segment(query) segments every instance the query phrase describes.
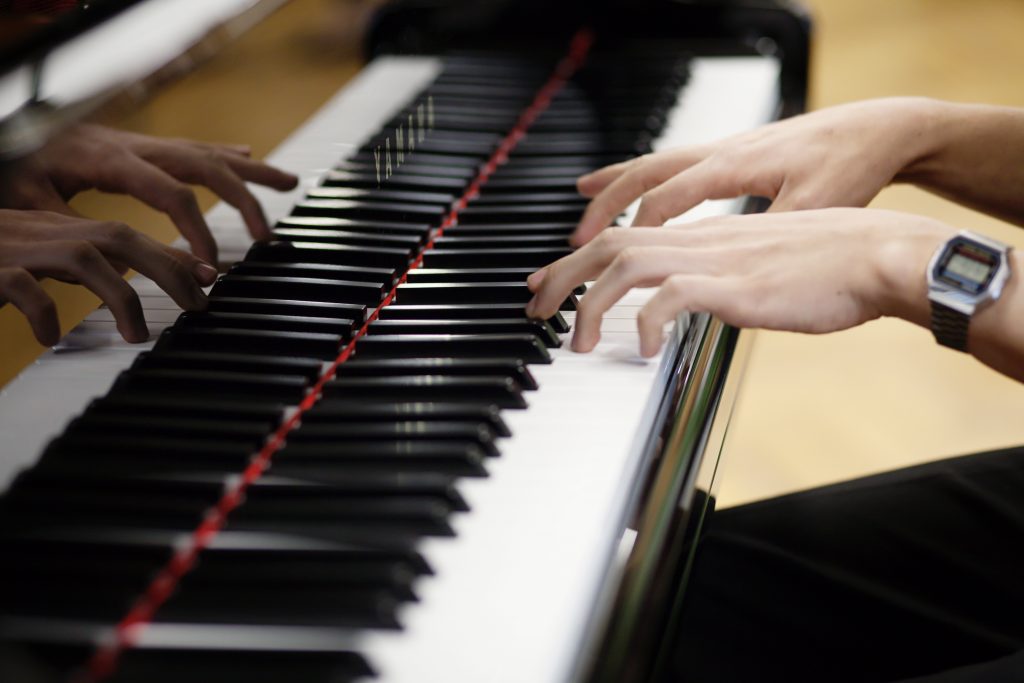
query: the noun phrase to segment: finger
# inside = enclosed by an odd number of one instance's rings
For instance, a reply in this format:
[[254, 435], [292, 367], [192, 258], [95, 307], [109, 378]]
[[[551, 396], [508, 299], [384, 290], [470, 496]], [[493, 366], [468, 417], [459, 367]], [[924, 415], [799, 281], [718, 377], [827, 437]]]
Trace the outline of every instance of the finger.
[[251, 235], [259, 240], [270, 237], [271, 233], [267, 220], [259, 203], [234, 168], [246, 169], [256, 166], [266, 166], [238, 155], [229, 155], [171, 141], [151, 142], [151, 149], [146, 152], [145, 159], [178, 180], [205, 186], [229, 204], [239, 210]]
[[658, 285], [668, 277], [681, 272], [702, 272], [713, 267], [718, 252], [698, 251], [661, 246], [633, 247], [623, 249], [580, 300], [576, 313], [572, 349], [578, 352], [587, 352], [593, 349], [600, 339], [600, 325], [604, 314], [630, 290], [635, 287], [648, 287]]
[[[527, 306], [526, 312], [530, 317], [543, 318], [550, 317], [575, 287], [598, 276], [624, 249], [648, 246], [662, 248], [670, 247], [717, 248], [728, 240], [722, 229], [734, 219], [730, 217], [722, 217], [710, 222], [700, 222], [664, 230], [636, 230], [625, 228], [612, 228], [604, 231], [593, 241], [569, 255], [531, 274], [527, 280], [527, 286], [536, 294]], [[753, 231], [754, 226], [749, 226], [746, 231]]]
[[642, 200], [633, 224], [635, 226], [661, 226], [668, 220], [682, 214], [708, 199], [722, 199], [751, 195], [775, 198], [783, 181], [773, 172], [761, 172], [747, 164], [736, 161], [709, 158], [694, 165], [647, 193]]
[[190, 254], [162, 244], [120, 223], [92, 222], [80, 230], [81, 234], [98, 247], [101, 252], [109, 261], [125, 264], [154, 281], [184, 310], [201, 310], [206, 307], [207, 299], [200, 286], [212, 284], [217, 275], [216, 269]]
[[140, 301], [135, 291], [125, 282], [97, 248], [88, 241], [58, 240], [23, 248], [18, 256], [25, 269], [35, 274], [80, 283], [96, 294], [112, 310], [119, 331], [127, 342], [145, 342], [149, 336]]
[[32, 275], [24, 268], [0, 268], [0, 304], [4, 300], [8, 301], [25, 315], [37, 340], [44, 346], [52, 346], [60, 340], [60, 327], [55, 304]]
[[617, 216], [638, 198], [667, 181], [677, 174], [699, 162], [702, 157], [699, 150], [685, 149], [660, 154], [648, 155], [635, 160], [602, 191], [591, 201], [569, 241], [575, 245], [582, 245], [589, 241], [599, 232], [611, 224]]
[[226, 163], [207, 164], [203, 169], [198, 169], [202, 176], [194, 180], [207, 187], [229, 204], [237, 209], [241, 215], [250, 233], [254, 238], [261, 239], [269, 238], [272, 234], [264, 212], [259, 202], [249, 190], [241, 178]]
[[584, 196], [592, 198], [602, 191], [612, 182], [628, 170], [634, 164], [638, 162], [640, 158], [610, 165], [579, 177], [577, 181], [577, 189]]
[[547, 319], [554, 315], [562, 303], [575, 287], [599, 275], [623, 247], [627, 246], [628, 238], [622, 235], [627, 229], [617, 228], [605, 232], [597, 239], [530, 276], [527, 283], [535, 291], [535, 295], [527, 305], [526, 312], [529, 317]]
[[712, 276], [677, 274], [667, 278], [658, 291], [643, 307], [636, 318], [640, 337], [640, 354], [645, 357], [652, 357], [657, 354], [663, 343], [665, 326], [683, 312], [709, 312], [713, 314], [731, 297], [735, 296], [726, 280]]
[[269, 187], [277, 190], [284, 191], [292, 189], [296, 186], [299, 180], [297, 176], [260, 161], [240, 156], [228, 156], [223, 159], [237, 175], [246, 181]]
[[132, 154], [127, 153], [105, 165], [98, 188], [105, 191], [124, 192], [169, 215], [183, 236], [189, 241], [196, 256], [209, 263], [217, 263], [217, 245], [204, 219], [192, 190], [158, 167]]

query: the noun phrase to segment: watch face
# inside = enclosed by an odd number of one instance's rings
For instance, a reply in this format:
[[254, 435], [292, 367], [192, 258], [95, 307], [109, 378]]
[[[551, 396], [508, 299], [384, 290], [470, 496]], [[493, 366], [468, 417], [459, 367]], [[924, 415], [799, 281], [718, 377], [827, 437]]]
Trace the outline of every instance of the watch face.
[[959, 237], [951, 241], [935, 266], [934, 277], [941, 282], [971, 294], [978, 294], [988, 287], [1000, 264], [1000, 252], [963, 237]]

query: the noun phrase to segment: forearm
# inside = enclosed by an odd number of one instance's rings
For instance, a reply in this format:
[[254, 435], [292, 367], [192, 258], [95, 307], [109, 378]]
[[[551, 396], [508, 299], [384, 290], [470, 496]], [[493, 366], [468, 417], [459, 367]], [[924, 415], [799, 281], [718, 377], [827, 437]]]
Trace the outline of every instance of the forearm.
[[984, 105], [972, 105], [923, 100], [916, 114], [916, 124], [931, 142], [928, 151], [913, 161], [897, 176], [896, 180], [911, 183], [962, 204], [1020, 225], [1024, 224], [1024, 110]]

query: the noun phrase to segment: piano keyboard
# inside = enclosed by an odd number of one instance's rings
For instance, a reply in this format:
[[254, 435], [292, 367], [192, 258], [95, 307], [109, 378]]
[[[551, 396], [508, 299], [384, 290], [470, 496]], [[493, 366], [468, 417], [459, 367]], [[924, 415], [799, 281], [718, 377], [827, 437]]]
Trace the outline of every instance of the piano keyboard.
[[[480, 54], [377, 60], [274, 153], [271, 162], [303, 173], [299, 190], [283, 196], [257, 190], [270, 216], [280, 216], [274, 241], [250, 246], [241, 220], [222, 204], [207, 215], [228, 261], [237, 261], [213, 287], [208, 311], [183, 315], [151, 281], [135, 277], [153, 338], [141, 346], [120, 341], [108, 310], [99, 309], [0, 395], [0, 554], [0, 637], [38, 654], [61, 674], [85, 681], [342, 681], [373, 677], [383, 681], [567, 681], [581, 678], [618, 570], [616, 559], [684, 335], [694, 332], [683, 321], [661, 357], [639, 359], [633, 318], [649, 293], [633, 291], [606, 315], [599, 347], [589, 355], [572, 354], [562, 344], [573, 321], [573, 298], [548, 322], [525, 319], [526, 274], [567, 252], [565, 240], [586, 204], [574, 192], [578, 174], [659, 147], [708, 141], [773, 119], [777, 105], [778, 64], [761, 57], [684, 58], [662, 47], [607, 50], [578, 41], [562, 61]], [[689, 217], [740, 210], [738, 201], [699, 206]]]

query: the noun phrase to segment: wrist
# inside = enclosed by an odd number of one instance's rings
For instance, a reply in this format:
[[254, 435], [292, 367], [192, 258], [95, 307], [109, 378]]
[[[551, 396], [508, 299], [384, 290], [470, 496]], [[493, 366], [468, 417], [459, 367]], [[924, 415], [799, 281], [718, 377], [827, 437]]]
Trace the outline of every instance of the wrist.
[[948, 163], [946, 152], [952, 143], [951, 133], [956, 127], [955, 121], [961, 114], [958, 110], [960, 105], [929, 98], [915, 97], [894, 99], [894, 105], [897, 109], [894, 119], [899, 122], [899, 144], [903, 146], [903, 164], [895, 177], [894, 181], [928, 185], [928, 179], [942, 173]]
[[900, 318], [929, 329], [931, 325], [931, 306], [928, 296], [928, 266], [937, 249], [958, 232], [953, 227], [932, 219], [902, 214], [892, 214], [890, 219], [900, 224], [883, 227], [887, 234], [881, 235], [873, 249], [873, 268], [868, 269], [869, 276], [868, 296], [880, 315]]

